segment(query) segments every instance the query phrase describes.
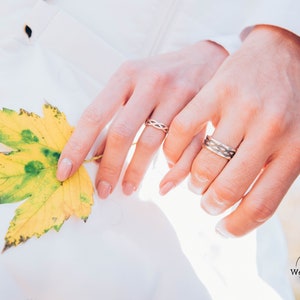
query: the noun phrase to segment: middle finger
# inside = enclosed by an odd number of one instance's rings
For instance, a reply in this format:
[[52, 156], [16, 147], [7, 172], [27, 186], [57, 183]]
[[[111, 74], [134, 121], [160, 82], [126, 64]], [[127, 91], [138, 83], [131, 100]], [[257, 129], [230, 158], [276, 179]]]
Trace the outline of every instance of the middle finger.
[[[111, 193], [117, 182], [130, 147], [139, 129], [153, 109], [154, 104], [154, 100], [156, 96], [151, 87], [147, 85], [138, 85], [134, 91], [131, 97], [115, 119], [108, 131], [107, 139], [105, 149], [99, 165], [99, 167], [96, 179], [96, 185], [99, 196], [104, 199]], [[142, 98], [143, 102], [143, 106], [139, 108], [139, 103]]]

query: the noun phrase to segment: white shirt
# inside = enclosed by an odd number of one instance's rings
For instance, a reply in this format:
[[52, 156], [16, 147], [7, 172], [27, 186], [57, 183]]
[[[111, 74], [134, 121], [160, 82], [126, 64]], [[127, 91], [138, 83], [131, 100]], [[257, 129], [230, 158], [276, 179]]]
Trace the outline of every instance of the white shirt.
[[[199, 199], [182, 185], [162, 200], [155, 189], [164, 169], [164, 163], [159, 159], [155, 169], [149, 171], [139, 195], [126, 197], [117, 189], [107, 201], [101, 201], [96, 196], [92, 214], [86, 224], [74, 219], [68, 220], [58, 234], [52, 231], [37, 240], [33, 239], [18, 247], [0, 255], [0, 296], [4, 295], [6, 300], [32, 299], [45, 300], [115, 299], [119, 300], [136, 299], [171, 300], [192, 299], [209, 299], [208, 292], [213, 299], [279, 299], [278, 292], [286, 299], [293, 299], [283, 273], [272, 279], [272, 288], [259, 277], [256, 262], [257, 253], [256, 231], [239, 240], [223, 240], [214, 233], [214, 226], [217, 220], [203, 213], [198, 205]], [[241, 31], [247, 26], [259, 23], [266, 23], [281, 26], [300, 34], [297, 12], [300, 7], [299, 1], [240, 1], [152, 0], [144, 1], [90, 0], [86, 1], [58, 0], [41, 1], [31, 0], [1, 0], [0, 9], [0, 105], [15, 109], [23, 108], [40, 113], [42, 104], [46, 100], [65, 112], [71, 124], [75, 124], [82, 111], [99, 91], [109, 77], [123, 61], [129, 58], [137, 58], [177, 49], [202, 39], [223, 40], [225, 47], [233, 51], [239, 46], [238, 38]], [[284, 265], [285, 246], [277, 223], [275, 218], [262, 228], [269, 238], [264, 241], [273, 247], [273, 260]], [[18, 204], [0, 206], [0, 245], [3, 240], [8, 225]], [[25, 23], [33, 29], [30, 40], [24, 31]], [[96, 170], [90, 165], [89, 170], [92, 179]], [[272, 264], [267, 257], [263, 257], [266, 266]]]

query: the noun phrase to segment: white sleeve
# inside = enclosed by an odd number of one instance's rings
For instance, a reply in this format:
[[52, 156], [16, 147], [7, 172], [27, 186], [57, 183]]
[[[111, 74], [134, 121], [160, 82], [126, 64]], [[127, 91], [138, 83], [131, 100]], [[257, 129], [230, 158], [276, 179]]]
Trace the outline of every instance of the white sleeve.
[[238, 50], [241, 45], [242, 42], [239, 35], [238, 34], [236, 35], [233, 34], [231, 35], [218, 36], [209, 38], [209, 40], [214, 42], [222, 46], [229, 54], [233, 54], [236, 50]]
[[300, 0], [265, 0], [260, 2], [256, 7], [249, 15], [249, 16], [246, 20], [245, 27], [261, 24], [273, 25], [279, 27], [283, 28], [292, 32], [295, 34], [300, 35], [300, 19], [299, 15], [300, 9]]
[[[300, 9], [300, 0], [263, 0], [261, 1], [257, 1], [245, 15], [245, 22], [241, 29], [249, 28], [255, 25], [262, 24], [277, 26], [290, 31], [295, 34], [300, 36], [300, 19], [299, 15]], [[236, 35], [229, 35], [213, 37], [209, 38], [209, 40], [213, 41], [222, 46], [231, 54], [235, 52], [240, 46], [242, 41], [237, 33]], [[242, 15], [245, 12], [241, 12]]]

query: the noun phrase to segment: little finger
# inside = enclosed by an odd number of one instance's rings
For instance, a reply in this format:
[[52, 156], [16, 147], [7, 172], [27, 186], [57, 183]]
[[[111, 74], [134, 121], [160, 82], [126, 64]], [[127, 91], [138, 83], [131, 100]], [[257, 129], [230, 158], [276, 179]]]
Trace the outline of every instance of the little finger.
[[280, 158], [275, 158], [265, 169], [250, 191], [242, 200], [237, 209], [220, 221], [216, 227], [217, 232], [226, 237], [236, 237], [244, 235], [259, 226], [271, 217], [277, 208], [292, 183], [299, 174], [299, 161], [289, 160], [288, 161], [285, 156]]
[[190, 171], [192, 163], [194, 159], [201, 149], [205, 132], [204, 128], [200, 133], [195, 136], [190, 144], [184, 151], [180, 158], [177, 162], [168, 172], [164, 177], [160, 183], [160, 194], [163, 195], [167, 194], [170, 190], [174, 188], [182, 181], [186, 178]]

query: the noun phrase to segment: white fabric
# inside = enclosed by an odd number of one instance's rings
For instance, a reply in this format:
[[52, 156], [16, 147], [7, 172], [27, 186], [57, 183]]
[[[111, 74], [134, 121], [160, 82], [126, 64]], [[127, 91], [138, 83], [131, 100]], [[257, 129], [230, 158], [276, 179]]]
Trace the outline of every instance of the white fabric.
[[[199, 207], [199, 198], [188, 191], [184, 184], [164, 198], [159, 197], [156, 188], [165, 168], [164, 160], [159, 155], [154, 167], [150, 170], [138, 195], [127, 198], [117, 189], [107, 201], [101, 201], [96, 196], [92, 214], [86, 224], [74, 219], [67, 221], [59, 233], [50, 232], [38, 240], [32, 239], [25, 244], [0, 255], [0, 296], [7, 300], [32, 299], [47, 300], [114, 299], [118, 300], [135, 299], [223, 299], [294, 299], [285, 278], [285, 270], [268, 277], [268, 285], [261, 277], [257, 263], [269, 265], [273, 263], [285, 265], [285, 246], [282, 238], [274, 239], [278, 234], [276, 218], [260, 229], [260, 235], [267, 237], [256, 244], [256, 231], [238, 240], [224, 240], [214, 233], [214, 226], [218, 219], [206, 215]], [[82, 111], [93, 98], [124, 59], [140, 57], [176, 49], [203, 38], [236, 37], [245, 26], [249, 25], [250, 15], [261, 1], [166, 1], [156, 0], [142, 1], [90, 0], [86, 1], [54, 0], [45, 2], [30, 0], [2, 0], [0, 7], [0, 105], [15, 109], [23, 108], [40, 113], [45, 100], [56, 106], [66, 114], [70, 123], [75, 125]], [[17, 204], [11, 205], [0, 205], [0, 248], [7, 228]], [[29, 40], [23, 29], [25, 23], [32, 27], [32, 36]], [[272, 248], [272, 259], [261, 250], [261, 245]], [[291, 30], [298, 24], [295, 19], [284, 24]], [[95, 166], [89, 165], [90, 176], [94, 178]], [[289, 7], [282, 2], [282, 10]], [[274, 1], [263, 1], [271, 6]], [[274, 23], [276, 14], [272, 13]], [[281, 281], [280, 288], [275, 285]]]

